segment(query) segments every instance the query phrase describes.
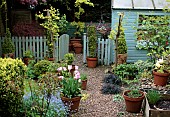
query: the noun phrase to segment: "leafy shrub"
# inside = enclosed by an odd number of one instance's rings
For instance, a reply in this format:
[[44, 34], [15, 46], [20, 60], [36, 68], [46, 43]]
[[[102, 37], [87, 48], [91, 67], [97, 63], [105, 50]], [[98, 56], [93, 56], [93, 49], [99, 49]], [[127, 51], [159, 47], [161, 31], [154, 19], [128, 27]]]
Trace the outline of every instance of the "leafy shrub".
[[121, 79], [116, 76], [116, 75], [112, 73], [108, 73], [108, 75], [107, 73], [103, 80], [104, 83], [109, 83], [114, 84], [121, 85]]
[[119, 78], [124, 79], [132, 79], [137, 78], [138, 72], [137, 66], [134, 64], [121, 64], [117, 66], [113, 71]]
[[40, 60], [42, 61], [38, 61], [34, 66], [34, 73], [36, 77], [38, 77], [42, 74], [46, 73], [47, 72], [49, 67], [51, 63], [50, 61], [46, 60]]
[[30, 60], [28, 65], [26, 75], [28, 79], [34, 79], [36, 77], [34, 73], [34, 66], [36, 62], [34, 61], [36, 60]]
[[149, 90], [147, 94], [146, 95], [146, 96], [148, 100], [149, 104], [156, 104], [157, 101], [159, 101], [161, 96], [159, 92], [155, 90]]
[[35, 22], [27, 23], [29, 22], [19, 22], [13, 26], [13, 28], [12, 32], [14, 36], [42, 36], [46, 33], [45, 32], [44, 28], [37, 23]]
[[106, 85], [105, 83], [101, 90], [102, 94], [117, 94], [121, 92], [121, 89], [119, 85], [111, 84], [107, 83]]
[[20, 113], [20, 109], [22, 106], [22, 98], [24, 94], [24, 84], [23, 86], [24, 77], [26, 69], [26, 67], [22, 60], [16, 59], [6, 58], [4, 59], [0, 58], [0, 94], [1, 105], [0, 114], [1, 117], [17, 117], [22, 116], [21, 111]]

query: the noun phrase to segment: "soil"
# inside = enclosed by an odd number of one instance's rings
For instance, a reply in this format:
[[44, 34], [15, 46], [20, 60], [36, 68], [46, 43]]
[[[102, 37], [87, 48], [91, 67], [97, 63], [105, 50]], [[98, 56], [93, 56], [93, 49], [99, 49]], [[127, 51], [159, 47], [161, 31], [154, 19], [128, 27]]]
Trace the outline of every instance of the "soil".
[[170, 100], [160, 100], [162, 101], [158, 101], [156, 105], [157, 108], [165, 110], [170, 110]]
[[[76, 54], [76, 59], [73, 63], [74, 65], [78, 65], [80, 73], [88, 74], [87, 75], [87, 89], [83, 91], [83, 93], [88, 95], [86, 100], [81, 100], [80, 102], [79, 111], [76, 113], [70, 115], [70, 117], [143, 117], [143, 113], [128, 113], [125, 108], [125, 103], [123, 99], [122, 100], [114, 101], [114, 94], [102, 94], [101, 91], [102, 87], [104, 84], [102, 81], [105, 75], [105, 72], [109, 70], [111, 70], [111, 66], [101, 66], [103, 65], [98, 66], [95, 68], [88, 68], [86, 64], [83, 63], [83, 55], [81, 54]], [[119, 94], [122, 95], [122, 94], [123, 93]]]

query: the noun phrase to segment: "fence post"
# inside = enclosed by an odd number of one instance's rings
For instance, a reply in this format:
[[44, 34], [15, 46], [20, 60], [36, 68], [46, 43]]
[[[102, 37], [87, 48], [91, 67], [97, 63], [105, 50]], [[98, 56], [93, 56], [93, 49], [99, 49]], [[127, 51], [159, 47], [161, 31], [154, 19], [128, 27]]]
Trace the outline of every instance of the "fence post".
[[87, 46], [87, 34], [85, 33], [83, 33], [83, 63], [86, 63], [87, 51], [88, 47]]

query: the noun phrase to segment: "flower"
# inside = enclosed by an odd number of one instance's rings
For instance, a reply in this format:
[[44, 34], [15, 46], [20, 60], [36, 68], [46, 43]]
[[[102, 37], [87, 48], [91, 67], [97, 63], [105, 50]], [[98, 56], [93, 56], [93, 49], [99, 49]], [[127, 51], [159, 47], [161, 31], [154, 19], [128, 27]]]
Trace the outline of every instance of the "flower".
[[154, 70], [156, 70], [158, 72], [163, 73], [168, 72], [169, 66], [165, 58], [165, 61], [162, 56], [162, 58], [158, 60], [156, 61], [158, 62], [156, 62]]
[[61, 88], [61, 95], [65, 96], [63, 97], [71, 98], [76, 97], [81, 95], [81, 85], [80, 72], [78, 70], [78, 66], [76, 66], [76, 70], [74, 72], [73, 76], [71, 75], [70, 70], [72, 68], [69, 64], [67, 69], [69, 70], [65, 70], [65, 68], [61, 67], [63, 68], [58, 68], [60, 71], [62, 76], [60, 76], [60, 79], [62, 79], [61, 82], [62, 87]]

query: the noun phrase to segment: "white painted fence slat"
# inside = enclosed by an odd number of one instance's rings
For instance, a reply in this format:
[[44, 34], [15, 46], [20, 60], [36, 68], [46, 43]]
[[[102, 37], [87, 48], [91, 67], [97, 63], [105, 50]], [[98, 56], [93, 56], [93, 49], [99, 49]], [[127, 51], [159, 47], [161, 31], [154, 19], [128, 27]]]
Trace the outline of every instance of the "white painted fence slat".
[[[46, 37], [45, 36], [41, 37], [12, 37], [12, 41], [14, 42], [15, 48], [15, 57], [18, 58], [22, 58], [25, 51], [30, 50], [32, 51], [36, 60], [40, 60], [45, 59], [43, 58], [47, 56], [46, 53], [47, 49], [48, 50], [47, 42], [46, 41]], [[61, 40], [57, 39], [56, 44], [57, 47], [55, 49], [55, 55], [56, 61], [62, 60], [64, 58], [64, 54], [68, 53], [70, 51], [68, 50], [69, 44], [69, 35], [66, 34], [64, 35], [59, 39]], [[1, 52], [0, 50], [0, 55], [2, 55], [2, 44], [4, 40], [4, 37], [0, 37], [0, 46]], [[59, 57], [59, 52], [60, 54], [60, 60]], [[60, 50], [59, 51], [59, 46], [60, 46]], [[59, 44], [60, 42], [60, 45]]]
[[[113, 40], [107, 39], [101, 39], [101, 37], [98, 37], [98, 42], [97, 40], [98, 46], [97, 54], [98, 58], [98, 64], [105, 65], [109, 65], [114, 62], [114, 61], [113, 57], [114, 58], [113, 54], [114, 54]], [[86, 33], [84, 33], [83, 38], [83, 48], [84, 46], [83, 51], [83, 62], [86, 63], [86, 57], [87, 57], [89, 52], [88, 47], [88, 38]]]

